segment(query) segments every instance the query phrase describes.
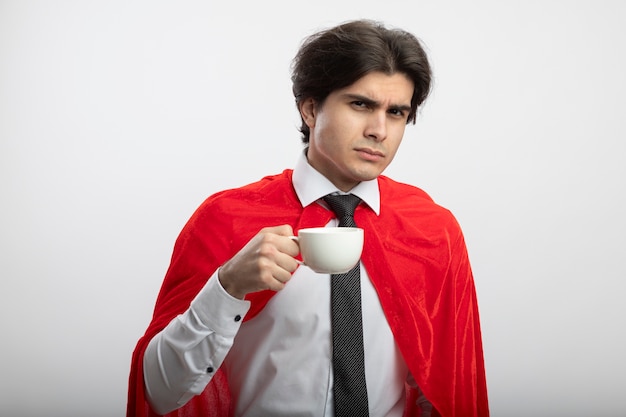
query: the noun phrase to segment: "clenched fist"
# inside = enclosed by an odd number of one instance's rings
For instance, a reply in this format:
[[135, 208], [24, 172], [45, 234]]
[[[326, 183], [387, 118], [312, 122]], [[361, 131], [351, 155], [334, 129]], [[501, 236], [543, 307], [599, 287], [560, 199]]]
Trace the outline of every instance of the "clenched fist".
[[268, 289], [278, 291], [284, 288], [299, 264], [295, 258], [299, 253], [299, 245], [289, 236], [293, 236], [293, 228], [289, 225], [264, 228], [247, 243], [237, 254], [223, 265], [217, 273], [222, 286], [229, 294], [236, 298], [243, 299], [247, 293]]

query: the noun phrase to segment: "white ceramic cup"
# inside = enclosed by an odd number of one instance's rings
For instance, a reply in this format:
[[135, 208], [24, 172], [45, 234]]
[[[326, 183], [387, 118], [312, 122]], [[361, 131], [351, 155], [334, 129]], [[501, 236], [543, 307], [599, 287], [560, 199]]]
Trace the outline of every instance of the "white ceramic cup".
[[304, 265], [319, 273], [336, 274], [348, 272], [359, 262], [362, 252], [364, 236], [363, 229], [354, 227], [318, 227], [314, 228], [299, 229], [297, 237], [293, 235], [292, 239], [298, 242]]

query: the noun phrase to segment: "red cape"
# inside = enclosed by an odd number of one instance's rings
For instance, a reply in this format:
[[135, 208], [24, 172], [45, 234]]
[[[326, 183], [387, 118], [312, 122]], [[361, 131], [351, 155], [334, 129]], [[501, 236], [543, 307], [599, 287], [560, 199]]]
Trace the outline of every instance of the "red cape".
[[[452, 214], [434, 203], [430, 197], [420, 189], [380, 176], [381, 211], [379, 216], [363, 204], [355, 212], [356, 223], [366, 231], [362, 261], [375, 287], [398, 346], [418, 386], [442, 417], [485, 417], [489, 415], [479, 318], [474, 282], [461, 229]], [[176, 241], [171, 262], [156, 302], [153, 318], [143, 337], [139, 340], [133, 355], [129, 380], [127, 416], [157, 416], [149, 407], [144, 393], [142, 360], [147, 343], [176, 316], [183, 313], [214, 271], [237, 252], [263, 227], [289, 224], [296, 230], [308, 227], [323, 226], [335, 215], [317, 204], [302, 207], [292, 186], [290, 169], [241, 188], [220, 192], [208, 198], [193, 214]], [[168, 416], [208, 416], [223, 417], [231, 414], [230, 397], [226, 376], [219, 369], [204, 392]], [[247, 295], [253, 305], [245, 319], [252, 319], [275, 293], [269, 290]], [[418, 416], [419, 408], [414, 405], [417, 392], [408, 388], [406, 416]]]

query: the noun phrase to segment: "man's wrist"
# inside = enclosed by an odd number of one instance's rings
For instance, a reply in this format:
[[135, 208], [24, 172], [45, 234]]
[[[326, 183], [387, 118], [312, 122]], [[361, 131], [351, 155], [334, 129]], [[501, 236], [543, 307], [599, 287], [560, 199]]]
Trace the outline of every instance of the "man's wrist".
[[191, 303], [190, 309], [193, 314], [197, 316], [201, 323], [208, 328], [214, 330], [223, 335], [227, 335], [237, 331], [242, 319], [248, 311], [251, 303], [249, 301], [240, 299], [234, 297], [225, 290], [218, 278], [217, 270]]
[[221, 287], [225, 291], [232, 297], [240, 300], [244, 300], [246, 293], [242, 292], [237, 289], [233, 279], [230, 279], [228, 272], [228, 265], [226, 264], [219, 268], [217, 272], [217, 277]]

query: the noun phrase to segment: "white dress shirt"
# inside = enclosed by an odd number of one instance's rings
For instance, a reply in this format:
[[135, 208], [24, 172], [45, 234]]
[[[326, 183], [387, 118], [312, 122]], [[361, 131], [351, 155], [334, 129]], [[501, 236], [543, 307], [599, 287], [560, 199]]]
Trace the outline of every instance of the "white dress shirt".
[[[250, 306], [249, 302], [231, 297], [221, 286], [216, 271], [192, 302], [188, 310], [176, 318], [150, 341], [144, 356], [144, 377], [148, 399], [156, 412], [165, 413], [181, 406], [203, 390], [219, 367], [226, 371], [237, 416], [294, 416], [329, 417], [334, 416], [330, 303], [330, 275], [316, 273], [305, 266], [300, 266], [286, 286], [273, 297], [256, 317], [246, 322], [242, 321]], [[362, 264], [361, 281], [366, 382], [371, 417], [402, 417], [405, 399], [405, 381], [412, 381], [405, 363], [397, 347], [376, 293]], [[331, 182], [309, 165], [303, 153], [294, 168], [293, 179], [294, 188], [302, 205], [323, 204], [319, 199], [338, 190]], [[351, 190], [378, 214], [380, 207], [378, 183], [373, 180], [361, 183]], [[327, 226], [335, 227], [338, 220], [332, 219]]]

